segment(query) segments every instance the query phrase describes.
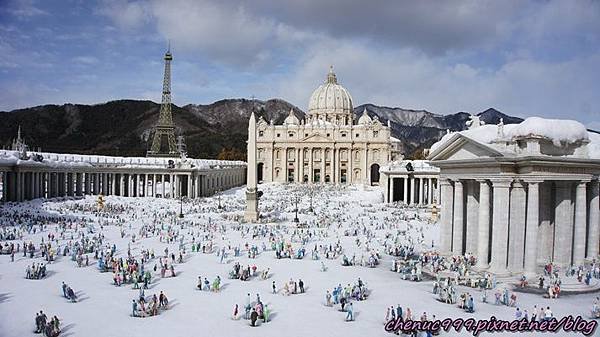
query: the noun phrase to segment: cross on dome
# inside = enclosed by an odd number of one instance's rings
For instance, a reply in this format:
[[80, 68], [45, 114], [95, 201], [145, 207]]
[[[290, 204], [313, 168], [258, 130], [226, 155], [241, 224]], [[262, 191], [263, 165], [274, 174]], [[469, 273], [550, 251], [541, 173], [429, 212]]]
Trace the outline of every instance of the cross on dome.
[[337, 84], [337, 78], [333, 70], [333, 65], [330, 65], [329, 74], [328, 72], [326, 83], [331, 84]]

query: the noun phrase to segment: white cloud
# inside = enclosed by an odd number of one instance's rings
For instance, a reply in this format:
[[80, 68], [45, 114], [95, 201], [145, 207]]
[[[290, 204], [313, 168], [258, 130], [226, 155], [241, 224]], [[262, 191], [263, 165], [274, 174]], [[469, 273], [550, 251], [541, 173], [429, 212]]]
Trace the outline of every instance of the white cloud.
[[102, 0], [100, 7], [99, 7], [97, 12], [108, 17], [118, 26], [123, 29], [130, 30], [139, 28], [150, 20], [150, 14], [148, 11], [148, 4], [144, 1], [113, 0]]
[[408, 49], [377, 50], [351, 40], [323, 39], [305, 54], [289, 78], [282, 79], [278, 84], [277, 95], [290, 100], [301, 107], [306, 108], [310, 94], [324, 79], [329, 65], [334, 64], [338, 79], [352, 94], [356, 105], [367, 103], [418, 109], [424, 108], [434, 112], [449, 113], [460, 111], [479, 112], [491, 106], [510, 114], [523, 116], [538, 115], [559, 118], [575, 118], [583, 121], [600, 117], [600, 102], [596, 92], [596, 82], [600, 75], [600, 53], [563, 62], [546, 62], [529, 59], [513, 59], [497, 69], [450, 63], [446, 58], [429, 57], [423, 53]]

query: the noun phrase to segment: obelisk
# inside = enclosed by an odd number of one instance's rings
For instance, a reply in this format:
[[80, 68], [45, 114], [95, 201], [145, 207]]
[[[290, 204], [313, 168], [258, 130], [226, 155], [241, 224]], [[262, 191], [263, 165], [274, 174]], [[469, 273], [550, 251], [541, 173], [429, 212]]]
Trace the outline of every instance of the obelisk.
[[246, 201], [246, 207], [244, 215], [244, 220], [247, 222], [257, 222], [259, 218], [258, 206], [257, 183], [257, 165], [256, 160], [257, 156], [256, 147], [256, 122], [254, 112], [252, 112], [250, 117], [248, 129], [247, 154], [247, 178]]

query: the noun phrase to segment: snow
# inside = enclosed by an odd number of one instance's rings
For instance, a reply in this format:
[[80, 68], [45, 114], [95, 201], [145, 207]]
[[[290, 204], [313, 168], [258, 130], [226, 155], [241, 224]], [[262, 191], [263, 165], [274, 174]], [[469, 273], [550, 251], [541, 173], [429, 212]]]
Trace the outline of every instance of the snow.
[[538, 136], [547, 138], [553, 141], [556, 146], [560, 146], [562, 142], [570, 144], [575, 142], [589, 139], [587, 130], [582, 123], [572, 120], [546, 119], [538, 117], [529, 117], [522, 122], [504, 132], [507, 138], [512, 139], [519, 137]]
[[[577, 121], [571, 120], [548, 119], [537, 117], [529, 117], [522, 122], [517, 124], [507, 124], [502, 126], [501, 132], [498, 125], [488, 124], [457, 132], [482, 144], [492, 144], [499, 141], [512, 141], [520, 138], [539, 137], [549, 139], [556, 146], [561, 146], [564, 144], [572, 144], [581, 141], [586, 142], [591, 140], [592, 143], [599, 141], [598, 137], [590, 138], [587, 130], [584, 125]], [[454, 136], [456, 132], [452, 132], [446, 134], [437, 142], [432, 145], [429, 153], [433, 153]], [[600, 158], [600, 152], [596, 151], [590, 151], [589, 154], [591, 158]], [[598, 144], [590, 144], [595, 149], [600, 147]]]
[[[43, 166], [59, 168], [70, 167], [90, 167], [98, 164], [122, 167], [125, 168], [165, 168], [168, 164], [168, 160], [173, 160], [176, 166], [180, 164], [184, 165], [193, 164], [195, 169], [207, 169], [215, 167], [245, 167], [246, 163], [242, 161], [233, 161], [205, 159], [196, 159], [188, 158], [184, 160], [177, 158], [125, 157], [93, 155], [66, 154], [39, 152], [29, 152], [30, 159], [26, 160], [19, 159], [19, 152], [10, 150], [0, 150], [0, 165], [10, 165]], [[33, 161], [33, 153], [41, 155], [44, 158], [42, 162]]]
[[588, 132], [588, 136], [590, 141], [590, 143], [588, 143], [588, 154], [591, 158], [595, 158], [600, 159], [600, 134], [592, 132]]
[[[335, 244], [339, 239], [348, 256], [367, 254], [355, 244], [356, 237], [343, 235], [344, 230], [356, 228], [362, 224], [375, 233], [372, 249], [380, 249], [386, 235], [401, 230], [406, 230], [406, 239], [417, 240], [419, 250], [429, 249], [432, 240], [437, 242], [439, 224], [430, 224], [427, 210], [409, 209], [382, 203], [382, 190], [377, 187], [316, 188], [312, 202], [318, 217], [309, 213], [310, 200], [306, 186], [271, 184], [258, 186], [264, 192], [260, 208], [266, 218], [282, 220], [280, 224], [266, 224], [289, 241], [295, 228], [291, 223], [294, 213], [293, 196], [301, 196], [299, 218], [317, 233], [327, 234], [307, 244], [307, 257], [301, 260], [275, 259], [273, 251], [262, 252], [255, 260], [243, 254], [222, 265], [214, 254], [191, 253], [189, 231], [200, 231], [193, 224], [205, 225], [209, 223], [226, 226], [226, 233], [213, 232], [216, 246], [252, 244], [260, 245], [266, 239], [242, 237], [233, 219], [243, 215], [245, 188], [237, 188], [223, 192], [221, 196], [193, 200], [182, 204], [185, 215], [183, 227], [188, 252], [184, 263], [174, 264], [178, 277], [161, 279], [159, 273], [153, 273], [153, 282], [146, 296], [164, 291], [173, 307], [153, 318], [130, 318], [131, 302], [139, 293], [128, 285], [112, 286], [112, 273], [99, 273], [92, 253], [89, 267], [79, 267], [68, 257], [59, 256], [55, 262], [48, 265], [49, 276], [41, 280], [24, 280], [24, 269], [34, 261], [41, 262], [40, 256], [33, 259], [17, 254], [12, 264], [8, 255], [0, 255], [0, 335], [8, 337], [33, 336], [35, 312], [42, 310], [49, 315], [58, 315], [63, 329], [61, 336], [128, 336], [253, 336], [269, 337], [290, 336], [326, 336], [337, 337], [368, 336], [391, 336], [383, 330], [386, 307], [399, 304], [404, 308], [409, 307], [418, 318], [425, 310], [430, 318], [433, 313], [439, 318], [462, 317], [513, 319], [514, 308], [480, 303], [479, 291], [458, 287], [459, 291], [470, 291], [476, 299], [475, 314], [467, 314], [455, 306], [439, 303], [431, 292], [432, 281], [414, 282], [400, 280], [399, 275], [390, 271], [391, 257], [384, 254], [383, 262], [376, 268], [341, 266], [338, 260], [311, 260], [309, 252], [315, 244]], [[117, 256], [127, 256], [127, 245], [143, 224], [150, 224], [156, 214], [160, 224], [170, 224], [179, 210], [179, 200], [147, 198], [127, 198], [108, 196], [105, 205], [124, 205], [123, 213], [104, 218], [82, 209], [95, 207], [96, 197], [0, 204], [0, 221], [7, 227], [11, 218], [3, 218], [1, 214], [37, 214], [52, 218], [84, 219], [105, 235], [107, 243], [117, 245]], [[354, 283], [359, 276], [373, 292], [366, 301], [354, 302], [355, 322], [344, 323], [345, 314], [323, 305], [325, 292], [338, 284]], [[580, 295], [551, 300], [532, 294], [519, 294], [519, 305], [529, 310], [535, 305], [550, 306], [557, 317], [569, 314], [586, 316], [594, 296]], [[273, 311], [271, 322], [252, 329], [245, 320], [234, 321], [230, 318], [235, 304], [239, 304], [242, 312], [248, 292], [254, 299], [257, 292]], [[243, 265], [256, 264], [259, 271], [269, 267], [273, 276], [266, 280], [253, 279], [245, 282], [226, 278], [235, 260]], [[154, 249], [158, 256], [168, 245], [169, 251], [177, 252], [178, 243], [166, 244], [153, 235], [131, 243], [132, 255], [139, 255], [141, 249]], [[279, 288], [291, 278], [304, 280], [308, 293], [288, 296], [271, 293], [271, 284], [274, 280]], [[194, 290], [198, 275], [211, 280], [220, 274], [224, 288], [218, 293]], [[70, 304], [62, 297], [60, 286], [63, 280], [79, 293], [80, 302]], [[55, 220], [42, 232], [27, 234], [24, 239], [38, 244], [50, 233], [57, 233]], [[126, 236], [122, 239], [115, 221], [123, 221]], [[375, 229], [376, 224], [392, 223], [397, 229]], [[330, 268], [326, 273], [319, 270], [322, 261]], [[483, 336], [513, 336], [509, 332]], [[99, 221], [111, 223], [100, 230]], [[442, 336], [468, 336], [463, 332]], [[220, 212], [216, 206], [220, 202], [226, 208]], [[299, 248], [301, 243], [292, 240], [293, 248]], [[366, 237], [362, 234], [358, 236], [363, 243]], [[334, 226], [317, 228], [317, 224]], [[59, 240], [62, 247], [68, 240]], [[156, 262], [149, 261], [147, 269]]]

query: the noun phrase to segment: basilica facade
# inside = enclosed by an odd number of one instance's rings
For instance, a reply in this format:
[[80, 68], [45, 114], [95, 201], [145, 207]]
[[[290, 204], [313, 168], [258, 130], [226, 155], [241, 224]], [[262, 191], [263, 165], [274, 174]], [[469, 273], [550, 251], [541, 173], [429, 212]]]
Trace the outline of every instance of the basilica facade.
[[365, 111], [355, 122], [352, 98], [348, 91], [338, 83], [335, 73], [330, 69], [325, 82], [316, 89], [311, 96], [306, 118], [301, 120], [291, 111], [281, 126], [266, 122], [261, 116], [256, 124], [257, 181], [262, 182], [349, 183], [358, 183], [378, 185], [380, 178], [379, 169], [396, 157], [396, 143], [390, 135], [390, 127], [381, 123], [375, 115], [372, 119]]

